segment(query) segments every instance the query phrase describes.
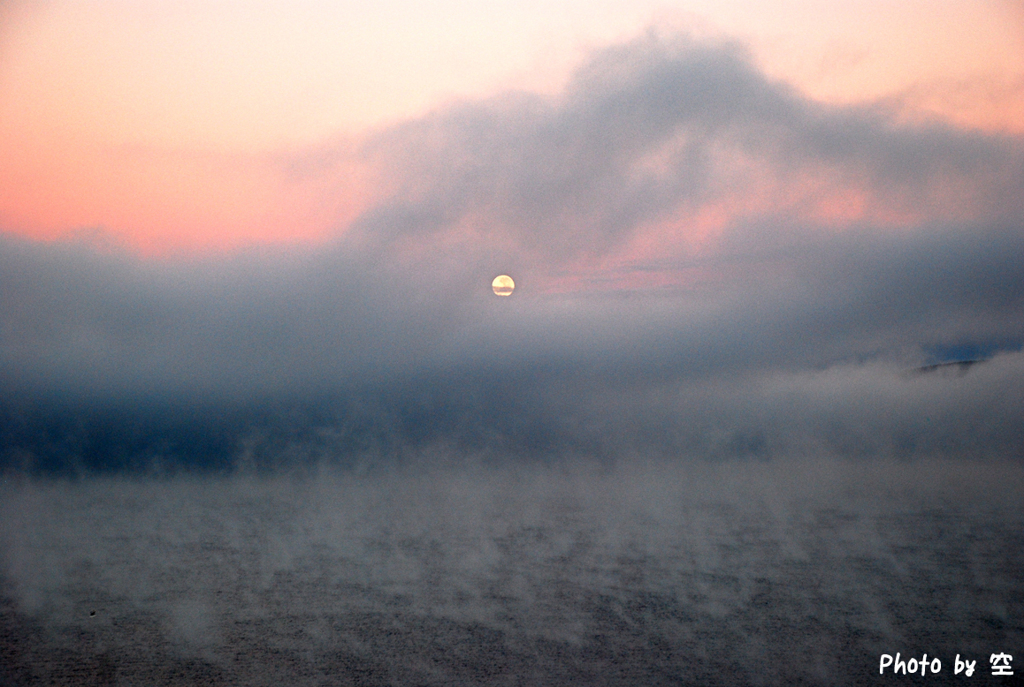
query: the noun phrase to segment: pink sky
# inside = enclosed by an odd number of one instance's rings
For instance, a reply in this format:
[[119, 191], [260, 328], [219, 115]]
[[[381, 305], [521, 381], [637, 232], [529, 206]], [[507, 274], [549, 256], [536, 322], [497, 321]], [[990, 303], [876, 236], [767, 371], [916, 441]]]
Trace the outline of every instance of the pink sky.
[[[537, 2], [396, 2], [384, 9], [325, 2], [185, 2], [104, 0], [37, 2], [29, 0], [0, 9], [0, 230], [41, 240], [95, 235], [149, 255], [218, 251], [256, 244], [289, 244], [324, 241], [345, 231], [351, 221], [393, 190], [393, 179], [355, 152], [367, 136], [461, 100], [481, 99], [518, 88], [554, 96], [593, 50], [654, 30], [744, 43], [767, 74], [822, 102], [840, 104], [887, 101], [905, 122], [941, 118], [958, 126], [1024, 134], [1024, 13], [1019, 2], [962, 0], [938, 3], [913, 0], [846, 3], [789, 0], [773, 2], [564, 2], [555, 6]], [[736, 214], [786, 210], [810, 216], [914, 221], [906, 209], [879, 201], [853, 183], [832, 186], [814, 177], [781, 189], [768, 172], [739, 196], [685, 212], [693, 243]], [[629, 256], [658, 251], [657, 231], [637, 237]]]

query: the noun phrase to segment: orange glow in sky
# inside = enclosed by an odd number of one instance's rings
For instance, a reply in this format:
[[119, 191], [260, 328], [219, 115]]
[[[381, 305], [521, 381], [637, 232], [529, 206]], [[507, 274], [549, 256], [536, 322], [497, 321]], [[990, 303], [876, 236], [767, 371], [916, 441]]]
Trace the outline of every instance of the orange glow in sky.
[[[1024, 15], [1016, 2], [992, 0], [867, 0], [859, 4], [823, 0], [628, 2], [621, 0], [556, 3], [525, 1], [356, 3], [261, 1], [241, 4], [224, 1], [18, 0], [0, 10], [0, 230], [43, 240], [94, 231], [149, 255], [229, 249], [251, 244], [323, 241], [339, 233], [382, 192], [352, 152], [363, 135], [457, 100], [485, 97], [514, 88], [555, 94], [590, 50], [632, 37], [650, 27], [745, 43], [766, 73], [821, 101], [840, 103], [890, 100], [907, 121], [939, 117], [961, 126], [1024, 134]], [[843, 214], [864, 200], [849, 196], [822, 204], [816, 212]]]

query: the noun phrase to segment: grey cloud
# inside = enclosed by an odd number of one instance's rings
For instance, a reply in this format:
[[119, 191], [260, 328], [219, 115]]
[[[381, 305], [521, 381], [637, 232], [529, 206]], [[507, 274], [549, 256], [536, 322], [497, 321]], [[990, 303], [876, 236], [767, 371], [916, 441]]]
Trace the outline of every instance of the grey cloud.
[[[899, 125], [888, 106], [826, 106], [807, 100], [785, 84], [773, 82], [757, 71], [740, 48], [647, 37], [598, 53], [578, 74], [562, 97], [549, 100], [523, 95], [465, 104], [385, 132], [367, 145], [367, 155], [385, 157], [384, 166], [398, 182], [391, 216], [379, 222], [385, 234], [442, 230], [458, 219], [479, 214], [480, 232], [488, 234], [488, 221], [517, 237], [517, 249], [561, 259], [567, 255], [606, 251], [633, 233], [642, 221], [658, 218], [684, 204], [709, 201], [754, 180], [730, 168], [740, 158], [749, 158], [764, 166], [757, 171], [797, 184], [799, 172], [833, 177], [837, 182], [868, 190], [893, 209], [941, 216], [952, 206], [968, 204], [984, 219], [1020, 219], [1024, 171], [1024, 148], [1018, 138], [960, 130], [943, 124]], [[642, 162], [651, 155], [663, 158], [657, 173], [644, 173]]]
[[[636, 416], [635, 428], [650, 430], [659, 449], [716, 452], [721, 447], [789, 445], [764, 433], [767, 420], [742, 427], [738, 395], [702, 421], [693, 439], [663, 428], [697, 416], [692, 401], [664, 412], [652, 399], [660, 393], [714, 397], [720, 382], [870, 363], [890, 366], [876, 381], [933, 360], [939, 350], [1019, 350], [1024, 337], [1024, 235], [1019, 214], [1020, 140], [946, 128], [896, 125], [880, 109], [823, 107], [758, 73], [739, 49], [646, 38], [597, 54], [559, 99], [519, 95], [457, 106], [377, 134], [362, 151], [384, 171], [393, 193], [361, 216], [346, 234], [329, 246], [265, 253], [256, 250], [215, 258], [150, 261], [84, 243], [36, 244], [7, 237], [0, 242], [0, 381], [8, 397], [62, 403], [234, 404], [255, 415], [210, 426], [233, 437], [199, 443], [234, 446], [274, 414], [259, 404], [302, 406], [295, 443], [312, 446], [311, 436], [339, 437], [347, 448], [449, 440], [539, 447], [556, 445], [603, 451], [586, 429]], [[588, 271], [588, 256], [611, 255], [642, 221], [729, 191], [729, 151], [758, 156], [784, 179], [793, 168], [826, 165], [924, 205], [954, 177], [964, 183], [947, 201], [975, 205], [967, 220], [935, 216], [912, 228], [853, 222], [839, 230], [773, 210], [736, 220], [700, 252], [667, 250], [658, 260], [622, 268], [676, 274], [679, 287], [608, 291]], [[509, 300], [489, 295], [489, 280], [500, 271], [512, 271], [520, 286]], [[562, 294], [543, 288], [558, 273], [576, 274], [582, 288]], [[82, 433], [47, 419], [53, 446]], [[1002, 419], [988, 447], [1017, 446]], [[19, 435], [17, 418], [35, 411], [5, 409], [7, 436]], [[491, 405], [494, 389], [516, 399], [508, 412]], [[731, 426], [720, 443], [707, 439], [717, 426]], [[631, 442], [643, 433], [624, 428], [614, 434]], [[803, 433], [823, 432], [824, 423], [807, 420]], [[667, 150], [648, 174], [646, 157]], [[829, 443], [848, 453], [856, 440]], [[602, 410], [576, 399], [604, 399]], [[889, 425], [877, 434], [896, 443]], [[934, 440], [935, 450], [960, 440]]]
[[[230, 387], [238, 385], [269, 389], [307, 382], [319, 375], [336, 378], [359, 368], [373, 369], [382, 364], [401, 366], [403, 354], [413, 363], [416, 353], [409, 350], [414, 337], [427, 348], [457, 303], [425, 297], [432, 287], [418, 287], [400, 271], [377, 266], [337, 252], [293, 254], [283, 259], [269, 259], [254, 252], [223, 259], [185, 263], [149, 263], [128, 255], [99, 253], [86, 246], [45, 247], [7, 239], [3, 251], [4, 351], [8, 378], [35, 371], [71, 388], [81, 385], [154, 386], [154, 390]], [[432, 288], [445, 288], [440, 278]]]

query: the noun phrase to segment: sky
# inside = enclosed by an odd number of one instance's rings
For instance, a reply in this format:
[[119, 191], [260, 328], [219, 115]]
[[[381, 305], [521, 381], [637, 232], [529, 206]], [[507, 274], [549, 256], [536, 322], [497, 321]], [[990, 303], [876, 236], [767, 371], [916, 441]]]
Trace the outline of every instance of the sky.
[[[0, 4], [0, 376], [7, 465], [46, 463], [62, 452], [97, 456], [116, 443], [121, 462], [192, 451], [244, 455], [253, 442], [325, 443], [338, 453], [444, 441], [483, 450], [618, 452], [626, 450], [756, 455], [792, 451], [1019, 454], [1024, 321], [1024, 13], [1019, 2], [643, 2], [537, 3], [395, 2], [383, 8], [354, 3], [25, 1]], [[983, 357], [985, 364], [906, 376], [923, 365]], [[494, 298], [489, 283], [504, 272], [517, 281], [512, 298]]]
[[[597, 51], [650, 35], [733, 44], [759, 73], [820, 104], [876, 106], [903, 122], [941, 121], [990, 133], [1021, 133], [1024, 73], [1024, 14], [1018, 2], [967, 0], [941, 3], [872, 1], [848, 5], [811, 0], [704, 2], [495, 3], [402, 1], [371, 9], [357, 3], [181, 2], [121, 0], [54, 2], [13, 0], [0, 13], [0, 120], [2, 124], [0, 224], [4, 232], [45, 241], [91, 231], [147, 256], [230, 250], [251, 245], [324, 243], [345, 234], [355, 219], [391, 193], [390, 179], [360, 153], [367, 142], [405, 124], [514, 93], [533, 94], [554, 105]], [[765, 198], [749, 198], [764, 212]]]

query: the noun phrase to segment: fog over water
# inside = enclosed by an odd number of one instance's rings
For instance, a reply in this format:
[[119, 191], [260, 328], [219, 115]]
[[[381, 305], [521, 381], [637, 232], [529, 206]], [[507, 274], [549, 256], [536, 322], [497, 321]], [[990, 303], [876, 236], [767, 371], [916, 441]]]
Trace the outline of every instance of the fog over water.
[[939, 656], [946, 667], [932, 682], [951, 681], [955, 653], [978, 659], [986, 679], [988, 653], [1015, 649], [1024, 635], [1024, 507], [1019, 497], [1024, 468], [1018, 463], [817, 459], [705, 463], [642, 461], [608, 469], [580, 463], [526, 468], [401, 469], [374, 476], [327, 470], [304, 476], [147, 479], [105, 478], [88, 481], [8, 484], [3, 493], [5, 679], [15, 684], [419, 684], [874, 684], [881, 653]]
[[[370, 134], [357, 147], [360, 160], [387, 182], [374, 204], [324, 245], [147, 260], [90, 238], [38, 244], [0, 232], [0, 685], [689, 685], [876, 684], [881, 654], [940, 658], [941, 674], [895, 679], [953, 683], [956, 654], [978, 662], [973, 682], [991, 683], [989, 655], [1005, 651], [1024, 670], [1024, 148], [1021, 137], [899, 119], [894, 104], [824, 105], [761, 73], [739, 45], [651, 33], [593, 53], [557, 97], [518, 93], [456, 104]], [[338, 147], [328, 143], [285, 159], [287, 169], [342, 185]], [[490, 280], [505, 272], [517, 282], [512, 297], [494, 297]]]

